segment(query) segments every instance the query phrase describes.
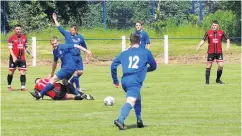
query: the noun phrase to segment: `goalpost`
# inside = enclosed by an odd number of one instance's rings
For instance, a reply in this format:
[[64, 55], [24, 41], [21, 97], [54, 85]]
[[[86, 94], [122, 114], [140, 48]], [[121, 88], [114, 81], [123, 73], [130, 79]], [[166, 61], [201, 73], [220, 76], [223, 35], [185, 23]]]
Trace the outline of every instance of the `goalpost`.
[[[164, 64], [168, 64], [168, 35], [164, 35]], [[122, 44], [121, 49], [122, 53], [125, 49], [126, 51], [126, 40], [125, 36], [122, 36], [121, 40], [122, 38]]]
[[32, 37], [32, 56], [33, 54], [32, 62], [32, 66], [34, 66], [35, 68], [36, 64], [36, 37]]

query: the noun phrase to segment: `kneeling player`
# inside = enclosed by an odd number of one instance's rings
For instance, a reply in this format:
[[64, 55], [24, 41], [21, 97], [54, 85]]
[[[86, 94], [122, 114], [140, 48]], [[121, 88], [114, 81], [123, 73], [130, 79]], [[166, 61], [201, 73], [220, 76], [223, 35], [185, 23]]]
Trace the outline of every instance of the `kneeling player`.
[[[45, 95], [48, 96], [54, 100], [81, 100], [85, 99], [90, 100], [94, 100], [94, 98], [90, 95], [86, 94], [82, 92], [78, 92], [82, 95], [74, 95], [74, 93], [73, 89], [75, 89], [74, 87], [72, 88], [68, 88], [67, 86], [60, 83], [54, 83], [54, 88], [46, 93]], [[36, 86], [35, 84], [34, 92], [30, 92], [33, 97], [35, 97], [36, 93], [42, 92], [40, 91], [49, 83], [49, 79], [43, 79], [37, 78], [35, 81]]]

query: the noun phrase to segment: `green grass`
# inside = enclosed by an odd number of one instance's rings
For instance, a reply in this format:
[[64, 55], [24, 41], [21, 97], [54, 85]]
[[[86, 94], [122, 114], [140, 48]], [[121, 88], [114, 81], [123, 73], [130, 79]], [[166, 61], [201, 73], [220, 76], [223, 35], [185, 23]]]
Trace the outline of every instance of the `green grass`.
[[[1, 95], [2, 101], [1, 106], [2, 120], [2, 136], [54, 136], [78, 136], [82, 135], [89, 136], [111, 136], [109, 135], [123, 136], [139, 135], [156, 136], [239, 136], [241, 127], [241, 107], [240, 64], [227, 64], [224, 69], [222, 80], [227, 84], [223, 85], [215, 84], [216, 70], [215, 65], [211, 72], [211, 85], [204, 85], [204, 79], [205, 65], [195, 65], [159, 65], [157, 71], [147, 74], [147, 78], [142, 89], [143, 119], [146, 127], [142, 129], [135, 128], [136, 121], [133, 109], [125, 123], [130, 129], [120, 132], [113, 124], [113, 120], [117, 118], [120, 108], [124, 102], [124, 93], [121, 89], [117, 89], [113, 87], [108, 66], [85, 65], [85, 72], [81, 79], [81, 87], [88, 93], [95, 97], [95, 101], [53, 101], [46, 98], [43, 100], [37, 101], [32, 98], [28, 92], [20, 92], [19, 90], [8, 92], [6, 83], [7, 67], [1, 68]], [[45, 77], [50, 71], [50, 66], [48, 67], [29, 67], [27, 75], [27, 86], [29, 90], [32, 90], [35, 77]], [[113, 107], [104, 106], [103, 99], [109, 95], [114, 97], [116, 102]], [[20, 88], [19, 77], [19, 72], [16, 71], [13, 82], [13, 88]]]

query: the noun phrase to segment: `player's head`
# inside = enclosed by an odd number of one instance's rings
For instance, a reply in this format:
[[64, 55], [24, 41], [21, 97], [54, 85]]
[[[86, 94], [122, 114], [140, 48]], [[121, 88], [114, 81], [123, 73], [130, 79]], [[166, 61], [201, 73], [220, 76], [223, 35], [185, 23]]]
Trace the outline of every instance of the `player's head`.
[[143, 24], [145, 24], [141, 21], [137, 21], [136, 24], [136, 29], [137, 31], [141, 31], [142, 27]]
[[35, 84], [36, 84], [42, 79], [40, 78], [36, 78], [35, 80]]
[[130, 36], [130, 41], [131, 45], [138, 44], [140, 44], [140, 36], [138, 34], [134, 33], [133, 32]]
[[77, 25], [73, 24], [72, 26], [71, 24], [71, 35], [76, 35], [77, 33]]
[[58, 38], [55, 36], [53, 36], [50, 41], [51, 44], [53, 48], [56, 48], [58, 45]]
[[17, 24], [14, 26], [14, 30], [15, 34], [20, 35], [21, 33], [21, 25]]
[[212, 23], [212, 29], [215, 31], [217, 31], [219, 27], [219, 24], [217, 20], [214, 20]]

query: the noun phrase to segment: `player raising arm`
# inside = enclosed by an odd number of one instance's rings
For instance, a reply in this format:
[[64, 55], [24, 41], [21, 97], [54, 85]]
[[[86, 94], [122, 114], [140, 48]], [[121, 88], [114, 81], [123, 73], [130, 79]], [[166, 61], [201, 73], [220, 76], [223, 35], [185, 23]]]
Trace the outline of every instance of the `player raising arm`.
[[208, 53], [207, 59], [207, 63], [205, 75], [206, 84], [209, 84], [210, 75], [210, 71], [212, 66], [213, 61], [217, 61], [218, 68], [217, 70], [217, 74], [216, 83], [220, 84], [224, 84], [225, 83], [220, 80], [222, 74], [223, 68], [223, 61], [222, 44], [222, 40], [224, 37], [227, 43], [226, 50], [226, 51], [229, 50], [230, 46], [230, 40], [223, 30], [219, 29], [219, 25], [218, 21], [213, 21], [212, 25], [212, 29], [208, 30], [205, 34], [203, 39], [202, 39], [200, 43], [197, 47], [196, 51], [198, 51], [200, 48], [205, 42], [208, 38], [208, 49], [207, 53]]
[[[86, 49], [87, 49], [86, 43], [85, 42], [84, 37], [77, 33], [77, 27], [76, 25], [72, 25], [71, 27], [71, 31], [69, 32], [68, 32], [61, 27], [57, 19], [57, 16], [54, 12], [52, 16], [52, 17], [58, 29], [62, 34], [65, 38], [65, 43], [68, 44], [77, 44], [81, 46]], [[70, 81], [71, 83], [75, 83], [78, 90], [80, 89], [79, 78], [83, 73], [83, 63], [80, 50], [75, 48], [71, 50], [71, 54], [73, 55], [75, 60], [76, 60], [77, 67], [77, 71], [75, 72], [73, 77]], [[88, 54], [85, 53], [86, 63], [88, 63]]]
[[[113, 81], [115, 87], [119, 87], [119, 82], [117, 76], [117, 68], [120, 63], [122, 66], [123, 75], [121, 81], [123, 90], [126, 92], [126, 102], [121, 109], [119, 118], [118, 119], [114, 121], [114, 123], [120, 130], [124, 130], [124, 121], [127, 117], [131, 109], [134, 107], [135, 112], [137, 120], [137, 126], [140, 128], [144, 127], [143, 122], [141, 116], [141, 101], [140, 90], [145, 79], [147, 71], [148, 72], [153, 71], [156, 69], [157, 65], [155, 60], [153, 56], [150, 51], [144, 48], [139, 48], [140, 40], [140, 36], [134, 33], [130, 35], [131, 48], [121, 53], [119, 56], [114, 59], [111, 65], [111, 73]], [[147, 64], [149, 64], [149, 67], [147, 67]]]

